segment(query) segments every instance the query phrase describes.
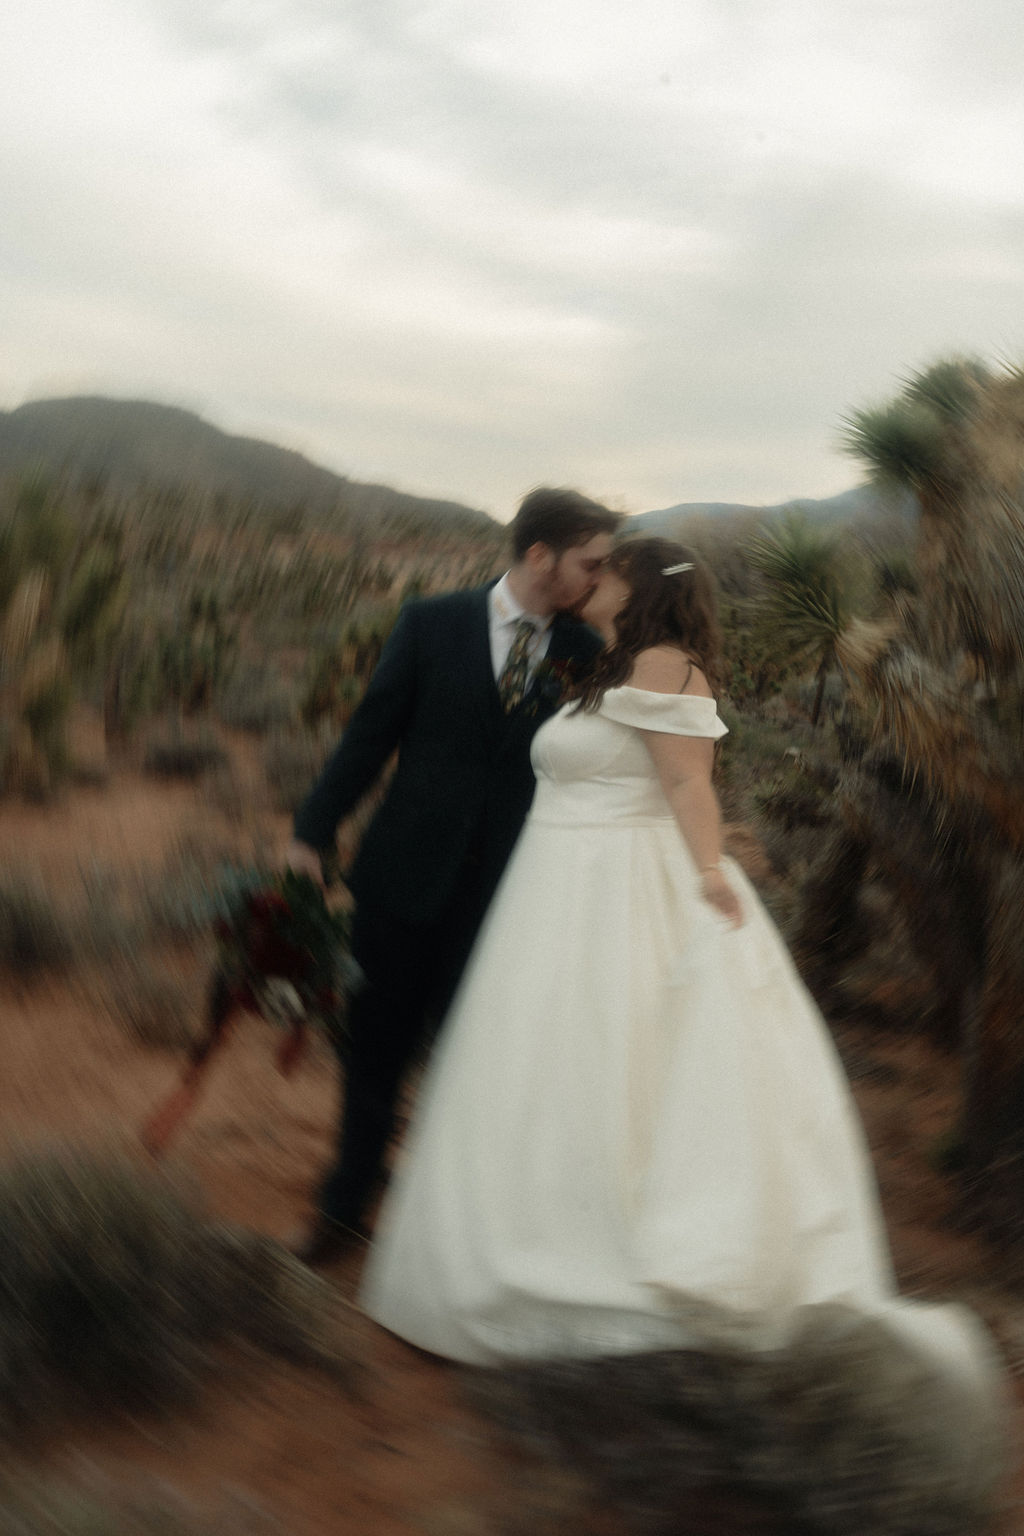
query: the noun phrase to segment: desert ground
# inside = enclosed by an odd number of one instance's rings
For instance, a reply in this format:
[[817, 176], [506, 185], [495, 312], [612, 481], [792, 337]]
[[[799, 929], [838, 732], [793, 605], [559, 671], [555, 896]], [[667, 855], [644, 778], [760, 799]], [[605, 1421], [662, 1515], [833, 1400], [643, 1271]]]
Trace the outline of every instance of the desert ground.
[[[459, 1371], [408, 1348], [361, 1317], [355, 1301], [361, 1256], [355, 1253], [325, 1273], [345, 1307], [346, 1335], [357, 1370], [348, 1386], [315, 1371], [260, 1359], [227, 1360], [215, 1371], [195, 1412], [157, 1421], [108, 1420], [101, 1411], [40, 1437], [23, 1453], [31, 1470], [93, 1488], [174, 1490], [205, 1512], [241, 1508], [291, 1536], [413, 1536], [461, 1536], [498, 1531], [512, 1501], [522, 1510], [522, 1530], [555, 1529], [559, 1493], [516, 1461], [462, 1395]], [[994, 1329], [1012, 1387], [1024, 1401], [1024, 1294], [998, 1255], [954, 1220], [954, 1187], [937, 1168], [934, 1149], [956, 1117], [957, 1063], [917, 1034], [883, 1034], [849, 1023], [835, 1031], [873, 1150], [900, 1285], [909, 1294], [958, 1297], [974, 1304]], [[58, 1141], [124, 1149], [143, 1158], [138, 1131], [181, 1073], [181, 1053], [134, 1039], [119, 1016], [109, 960], [98, 957], [68, 973], [26, 983], [9, 977], [0, 990], [4, 1062], [0, 1083], [0, 1136], [6, 1156]], [[100, 879], [152, 887], [185, 848], [269, 854], [286, 840], [288, 821], [261, 798], [254, 749], [240, 736], [230, 742], [233, 793], [212, 796], [203, 784], [156, 780], [134, 762], [119, 763], [43, 805], [0, 802], [0, 861], [7, 870], [25, 870], [68, 901], [99, 900]], [[319, 1040], [287, 1079], [275, 1071], [273, 1027], [249, 1017], [240, 1020], [207, 1074], [199, 1101], [167, 1151], [167, 1165], [196, 1187], [212, 1215], [282, 1240], [308, 1220], [317, 1176], [329, 1158], [339, 1090], [333, 1055]], [[197, 1025], [210, 952], [195, 941], [168, 943], [163, 960], [175, 980], [184, 1029]], [[757, 880], [771, 877], [749, 832], [737, 827], [732, 841]], [[1024, 1532], [1024, 1479], [1010, 1489], [1002, 1532]], [[615, 1530], [605, 1511], [591, 1510], [587, 1526], [562, 1523], [560, 1529]]]

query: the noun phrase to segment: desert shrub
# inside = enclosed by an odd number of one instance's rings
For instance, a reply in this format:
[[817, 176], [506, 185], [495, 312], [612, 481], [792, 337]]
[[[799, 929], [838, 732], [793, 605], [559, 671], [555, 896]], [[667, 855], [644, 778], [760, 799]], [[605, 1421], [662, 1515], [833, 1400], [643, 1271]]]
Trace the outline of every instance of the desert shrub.
[[22, 718], [29, 727], [34, 742], [44, 758], [51, 782], [65, 778], [71, 766], [66, 737], [66, 725], [73, 698], [71, 680], [66, 674], [59, 674], [45, 680], [22, 705]]
[[746, 1352], [723, 1345], [610, 1357], [540, 1362], [465, 1375], [473, 1404], [494, 1417], [519, 1448], [580, 1473], [591, 1491], [620, 1516], [623, 1530], [641, 1536], [731, 1536], [754, 1531], [770, 1536], [865, 1536], [956, 1536], [989, 1529], [1007, 1445], [998, 1409], [927, 1359], [882, 1322], [836, 1305], [809, 1308], [803, 1326], [785, 1348]]
[[321, 721], [326, 721], [336, 728], [344, 726], [351, 717], [365, 690], [366, 682], [364, 677], [348, 670], [335, 648], [313, 655], [300, 690], [299, 713], [302, 722], [309, 728]]
[[94, 1477], [86, 1488], [44, 1483], [37, 1478], [10, 1476], [0, 1490], [0, 1527], [7, 1536], [280, 1536], [280, 1527], [257, 1508], [239, 1501], [221, 1505], [214, 1511], [205, 1511], [165, 1487], [127, 1496], [123, 1490], [99, 1485]]
[[944, 1015], [951, 1001], [943, 979], [920, 953], [907, 919], [904, 899], [879, 882], [866, 880], [859, 889], [856, 910], [849, 921], [859, 940], [859, 951], [845, 959], [833, 1008], [892, 1030], [909, 1030], [917, 1034], [930, 1034], [948, 1045], [956, 1042], [956, 1029]]
[[164, 736], [152, 739], [146, 748], [143, 764], [146, 771], [161, 777], [197, 778], [209, 770], [223, 765], [227, 760], [226, 754], [221, 746], [207, 734], [186, 734], [179, 730], [173, 730]]
[[161, 699], [160, 655], [144, 619], [133, 615], [110, 650], [103, 671], [102, 699], [105, 731], [109, 740], [127, 739], [143, 719], [156, 709]]
[[119, 1157], [66, 1149], [23, 1157], [0, 1170], [0, 1432], [10, 1437], [67, 1410], [153, 1412], [189, 1404], [210, 1365], [214, 1348], [232, 1340], [302, 1361], [344, 1365], [329, 1308], [331, 1290], [272, 1241], [207, 1223], [192, 1202], [159, 1171]]
[[69, 779], [76, 787], [96, 789], [107, 788], [111, 781], [111, 772], [108, 764], [97, 761], [72, 761], [69, 770]]
[[155, 647], [159, 660], [161, 700], [176, 707], [187, 715], [208, 707], [216, 691], [225, 683], [236, 661], [238, 644], [237, 625], [227, 613], [216, 588], [196, 587], [180, 605], [171, 627], [157, 638]]
[[216, 710], [221, 721], [230, 728], [262, 733], [290, 725], [296, 717], [297, 707], [295, 689], [277, 668], [249, 665], [240, 668], [221, 690]]
[[831, 819], [833, 811], [833, 797], [837, 780], [835, 771], [818, 762], [797, 757], [785, 759], [784, 765], [769, 778], [752, 789], [752, 802], [760, 816], [788, 833], [803, 827], [817, 828], [826, 825]]
[[722, 704], [719, 711], [730, 732], [723, 741], [717, 768], [717, 780], [724, 811], [729, 819], [746, 820], [757, 814], [752, 796], [767, 783], [811, 751], [820, 752], [822, 731], [816, 733], [804, 722], [794, 719], [788, 712], [778, 713], [770, 707], [757, 711], [740, 711], [730, 704]]
[[40, 883], [9, 870], [0, 872], [0, 968], [26, 980], [47, 971], [62, 968], [70, 962], [73, 952], [73, 936], [67, 919], [54, 904]]
[[308, 792], [323, 765], [327, 749], [325, 737], [319, 732], [276, 734], [267, 741], [263, 760], [264, 770], [275, 808], [285, 814], [294, 811]]

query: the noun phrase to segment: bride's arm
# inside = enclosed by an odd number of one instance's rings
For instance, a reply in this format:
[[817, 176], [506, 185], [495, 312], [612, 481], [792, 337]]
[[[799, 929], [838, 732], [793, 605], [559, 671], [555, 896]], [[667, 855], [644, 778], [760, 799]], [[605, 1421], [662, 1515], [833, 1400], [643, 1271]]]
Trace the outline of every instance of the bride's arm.
[[[703, 897], [737, 927], [743, 920], [739, 901], [721, 868], [721, 812], [712, 781], [714, 746], [710, 739], [643, 730], [641, 734], [651, 755], [661, 786], [700, 874]], [[679, 652], [663, 646], [639, 655], [629, 684], [651, 691], [677, 695], [681, 692], [711, 698], [712, 694], [703, 673]]]

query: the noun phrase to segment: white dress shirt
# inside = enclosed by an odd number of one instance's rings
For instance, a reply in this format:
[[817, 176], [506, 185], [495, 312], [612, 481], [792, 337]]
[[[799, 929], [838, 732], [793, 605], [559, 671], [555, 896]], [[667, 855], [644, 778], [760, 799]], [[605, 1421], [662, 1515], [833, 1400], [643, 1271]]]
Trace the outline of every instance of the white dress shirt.
[[489, 626], [492, 664], [495, 681], [500, 679], [509, 655], [517, 623], [522, 619], [528, 619], [535, 625], [535, 635], [530, 644], [528, 677], [532, 678], [538, 664], [548, 651], [553, 615], [541, 616], [525, 611], [512, 594], [506, 573], [488, 593]]

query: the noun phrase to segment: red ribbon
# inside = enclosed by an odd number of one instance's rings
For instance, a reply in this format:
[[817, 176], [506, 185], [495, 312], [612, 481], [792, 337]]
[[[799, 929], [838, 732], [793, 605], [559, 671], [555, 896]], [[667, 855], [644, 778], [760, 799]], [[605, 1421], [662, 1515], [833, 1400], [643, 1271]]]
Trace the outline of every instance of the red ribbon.
[[[214, 974], [208, 999], [206, 1032], [192, 1047], [180, 1082], [147, 1120], [141, 1132], [142, 1145], [155, 1158], [162, 1156], [172, 1137], [195, 1105], [203, 1077], [215, 1052], [224, 1044], [230, 1032], [229, 1026], [235, 1013], [244, 1010], [255, 1011], [255, 1000], [247, 987], [234, 987], [219, 969]], [[304, 1020], [297, 1020], [277, 1048], [276, 1066], [283, 1076], [290, 1076], [304, 1054], [307, 1036]]]

